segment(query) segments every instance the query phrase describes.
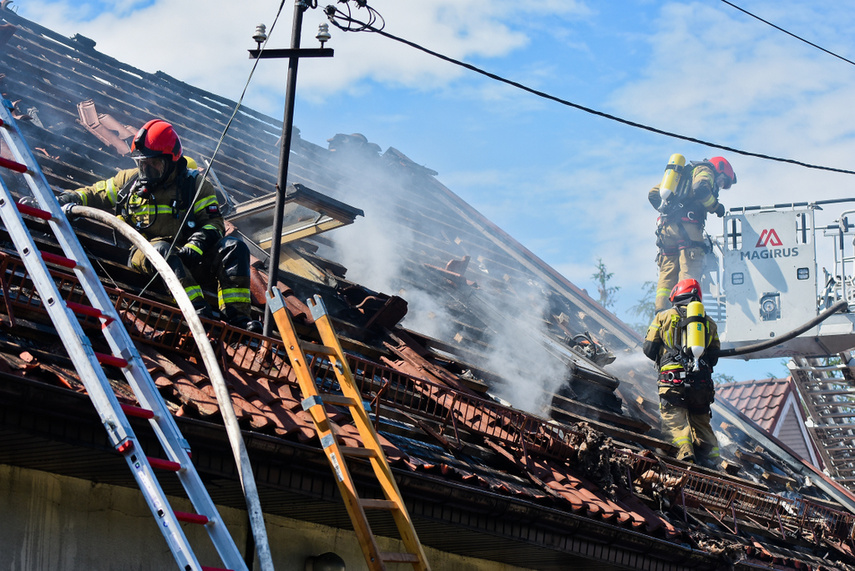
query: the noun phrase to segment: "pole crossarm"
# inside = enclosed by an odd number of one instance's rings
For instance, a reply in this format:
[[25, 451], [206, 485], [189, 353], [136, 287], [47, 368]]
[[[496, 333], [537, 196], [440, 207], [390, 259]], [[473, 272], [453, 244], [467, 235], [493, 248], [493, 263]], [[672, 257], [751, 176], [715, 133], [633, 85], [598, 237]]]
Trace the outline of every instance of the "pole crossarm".
[[258, 49], [248, 50], [250, 59], [277, 59], [297, 57], [311, 57], [315, 58], [326, 57], [334, 57], [334, 49], [330, 48], [300, 48], [296, 49], [286, 48], [280, 49], [266, 49], [260, 50]]

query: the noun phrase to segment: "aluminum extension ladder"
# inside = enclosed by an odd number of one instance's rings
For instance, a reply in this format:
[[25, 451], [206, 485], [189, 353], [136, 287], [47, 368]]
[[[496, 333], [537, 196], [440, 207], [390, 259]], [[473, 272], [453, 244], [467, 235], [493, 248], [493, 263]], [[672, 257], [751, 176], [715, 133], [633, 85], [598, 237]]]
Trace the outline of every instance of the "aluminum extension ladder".
[[[200, 565], [181, 527], [181, 522], [203, 525], [225, 566], [233, 571], [247, 571], [246, 565], [190, 459], [190, 449], [158, 391], [126, 329], [79, 242], [73, 229], [11, 115], [11, 105], [4, 98], [0, 107], [0, 134], [17, 161], [0, 158], [0, 166], [23, 175], [40, 208], [16, 204], [6, 182], [0, 176], [0, 216], [76, 369], [102, 421], [111, 443], [127, 462], [180, 569], [188, 571], [213, 571], [223, 569]], [[74, 271], [91, 306], [65, 302], [46, 266], [45, 261]], [[186, 513], [173, 510], [154, 472], [154, 468], [176, 473], [197, 513]], [[129, 416], [148, 419], [169, 459], [145, 457], [128, 421]], [[48, 222], [66, 257], [39, 251], [22, 218], [22, 213]], [[119, 404], [103, 369], [104, 365], [120, 368], [142, 407]], [[75, 314], [98, 318], [112, 354], [97, 353], [83, 330]]]
[[[373, 571], [386, 570], [386, 563], [410, 563], [416, 571], [429, 571], [429, 565], [371, 421], [364, 407], [361, 396], [354, 382], [352, 374], [321, 298], [317, 295], [307, 301], [323, 344], [302, 343], [299, 339], [281, 293], [277, 288], [268, 293], [268, 306], [277, 325], [303, 396], [302, 407], [310, 413], [322, 446], [332, 469], [368, 566]], [[366, 515], [366, 509], [385, 510], [391, 513], [406, 551], [400, 553], [380, 551]], [[360, 498], [345, 461], [346, 457], [368, 459], [386, 499], [374, 499]], [[362, 439], [363, 447], [346, 447], [339, 444], [324, 406], [341, 406], [349, 412]], [[306, 354], [328, 360], [334, 372], [342, 394], [320, 393]]]

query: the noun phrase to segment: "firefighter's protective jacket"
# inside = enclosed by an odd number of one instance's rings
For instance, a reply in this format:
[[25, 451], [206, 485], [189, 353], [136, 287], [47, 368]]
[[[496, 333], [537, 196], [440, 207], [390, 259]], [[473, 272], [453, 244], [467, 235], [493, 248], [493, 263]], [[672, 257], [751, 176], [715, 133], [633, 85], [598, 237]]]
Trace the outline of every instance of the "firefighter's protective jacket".
[[[681, 326], [681, 322], [686, 318], [686, 306], [676, 306], [656, 314], [647, 331], [643, 347], [643, 351], [648, 358], [655, 361], [660, 372], [682, 368], [682, 354], [685, 331], [685, 326]], [[705, 316], [706, 324], [705, 350], [704, 357], [710, 369], [718, 362], [715, 353], [720, 349], [720, 341], [717, 334], [717, 326], [711, 318]]]
[[[167, 261], [199, 314], [207, 317], [210, 309], [197, 279], [216, 278], [218, 303], [221, 315], [228, 322], [239, 327], [245, 327], [251, 322], [251, 307], [249, 253], [247, 246], [238, 238], [224, 235], [225, 223], [220, 212], [214, 188], [193, 171], [179, 168], [153, 190], [143, 192], [137, 183], [138, 169], [121, 170], [114, 177], [71, 192], [82, 205], [113, 212], [137, 229]], [[154, 271], [143, 253], [135, 248], [131, 252], [130, 265], [146, 275]], [[177, 253], [181, 248], [189, 248], [200, 255], [198, 264], [188, 268]], [[169, 255], [172, 240], [180, 230], [180, 235]], [[200, 184], [200, 190], [196, 195], [196, 184]], [[184, 220], [188, 209], [192, 213]]]
[[138, 169], [127, 169], [119, 172], [113, 177], [73, 191], [79, 196], [82, 205], [114, 212], [136, 228], [147, 240], [164, 239], [172, 240], [180, 227], [188, 208], [192, 208], [192, 214], [176, 244], [176, 248], [188, 246], [203, 254], [224, 235], [225, 224], [221, 214], [213, 185], [207, 180], [201, 181], [201, 188], [193, 204], [188, 204], [193, 199], [198, 178], [187, 169], [174, 171], [164, 183], [148, 193], [140, 195], [135, 183], [138, 176]]

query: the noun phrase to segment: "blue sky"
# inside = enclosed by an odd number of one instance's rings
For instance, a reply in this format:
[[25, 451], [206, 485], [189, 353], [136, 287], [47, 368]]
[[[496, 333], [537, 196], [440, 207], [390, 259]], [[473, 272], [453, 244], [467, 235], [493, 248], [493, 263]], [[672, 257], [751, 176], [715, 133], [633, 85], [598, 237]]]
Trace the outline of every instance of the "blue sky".
[[[631, 322], [627, 309], [639, 299], [644, 281], [656, 280], [654, 229], [656, 214], [646, 201], [647, 190], [659, 181], [669, 156], [677, 151], [694, 160], [723, 154], [732, 162], [740, 182], [720, 197], [727, 207], [851, 197], [853, 176], [739, 155], [634, 128], [520, 91], [375, 34], [347, 33], [332, 29], [335, 58], [302, 60], [299, 69], [295, 122], [303, 138], [320, 145], [337, 133], [361, 133], [385, 150], [391, 146], [438, 173], [438, 179], [569, 279], [596, 296], [592, 275], [601, 257], [620, 289], [616, 313]], [[600, 2], [580, 0], [368, 0], [385, 19], [387, 32], [551, 95], [628, 120], [737, 149], [843, 169], [855, 169], [855, 67], [792, 38], [718, 0], [679, 2], [636, 0]], [[251, 37], [257, 23], [273, 24], [280, 1], [245, 0], [239, 4], [222, 0], [16, 1], [19, 14], [66, 35], [80, 33], [98, 42], [95, 49], [149, 72], [160, 70], [187, 82], [237, 100], [252, 66], [245, 50], [255, 47]], [[848, 59], [855, 59], [852, 37], [855, 2], [739, 1], [738, 6]], [[283, 116], [286, 62], [263, 60], [248, 89], [245, 104], [276, 117]], [[739, 360], [717, 368], [739, 380], [786, 373], [780, 358], [748, 364]], [[267, 47], [289, 46], [293, 2], [286, 2]], [[305, 13], [303, 47], [314, 47], [318, 23], [327, 22], [320, 8]], [[717, 234], [715, 217], [707, 228]]]

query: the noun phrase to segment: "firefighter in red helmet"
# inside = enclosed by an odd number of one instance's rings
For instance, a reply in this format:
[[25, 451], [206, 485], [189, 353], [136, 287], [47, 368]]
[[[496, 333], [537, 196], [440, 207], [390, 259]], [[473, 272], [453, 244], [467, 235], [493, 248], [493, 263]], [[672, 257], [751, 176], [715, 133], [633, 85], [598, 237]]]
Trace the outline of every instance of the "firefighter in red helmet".
[[[153, 119], [145, 124], [134, 137], [131, 156], [138, 168], [122, 170], [110, 179], [99, 181], [93, 185], [62, 193], [58, 198], [60, 204], [73, 203], [111, 211], [134, 227], [167, 259], [200, 316], [212, 319], [213, 310], [205, 299], [199, 283], [217, 279], [218, 303], [221, 318], [230, 324], [253, 332], [261, 332], [262, 324], [251, 317], [249, 249], [239, 238], [225, 235], [225, 225], [212, 184], [200, 176], [197, 170], [188, 168], [180, 140], [172, 125], [160, 119]], [[154, 269], [141, 252], [135, 248], [130, 253], [130, 266], [146, 274], [154, 274]]]
[[648, 194], [649, 202], [660, 212], [656, 232], [658, 249], [657, 262], [659, 273], [655, 302], [656, 311], [667, 309], [669, 292], [679, 280], [690, 278], [700, 279], [704, 265], [704, 257], [708, 250], [704, 237], [704, 229], [707, 213], [713, 213], [722, 218], [726, 209], [719, 201], [719, 190], [728, 189], [738, 181], [730, 163], [724, 157], [713, 157], [712, 159], [673, 166], [680, 174], [673, 192], [663, 192], [662, 184], [653, 187]]
[[671, 291], [669, 297], [672, 307], [656, 314], [647, 332], [643, 346], [644, 354], [656, 363], [662, 428], [677, 448], [676, 459], [715, 468], [720, 458], [719, 445], [711, 424], [711, 406], [715, 395], [712, 374], [720, 347], [716, 324], [703, 313], [701, 287], [696, 279], [680, 280]]

